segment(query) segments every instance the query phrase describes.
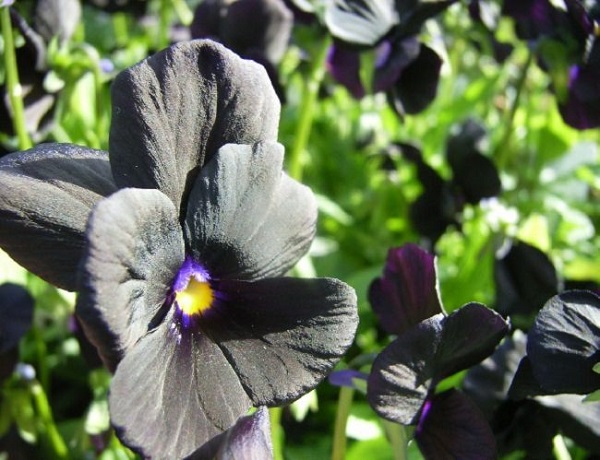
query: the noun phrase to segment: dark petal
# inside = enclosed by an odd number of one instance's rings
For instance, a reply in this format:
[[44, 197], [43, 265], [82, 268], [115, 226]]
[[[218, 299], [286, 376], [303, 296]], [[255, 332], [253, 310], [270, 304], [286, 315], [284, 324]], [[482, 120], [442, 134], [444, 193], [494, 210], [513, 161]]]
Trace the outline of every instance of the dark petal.
[[421, 43], [421, 49], [418, 57], [414, 60], [403, 71], [393, 87], [388, 94], [393, 107], [400, 116], [419, 113], [429, 106], [436, 96], [442, 62], [441, 58], [430, 48]]
[[110, 387], [109, 402], [111, 421], [123, 443], [145, 457], [160, 458], [184, 458], [194, 453], [198, 448], [229, 428], [250, 408], [251, 404], [233, 368], [218, 346], [201, 333], [186, 334], [180, 335], [171, 312], [158, 327], [144, 336], [130, 348], [118, 366]]
[[469, 119], [459, 125], [454, 127], [456, 130], [449, 135], [446, 144], [446, 155], [449, 163], [453, 171], [460, 168], [470, 157], [474, 153], [481, 153], [481, 145], [485, 139], [486, 135], [486, 129], [479, 123], [473, 119]]
[[197, 40], [178, 43], [163, 51], [152, 56], [117, 76], [112, 86], [113, 109], [109, 148], [112, 168], [116, 183], [121, 187], [154, 188], [162, 191], [180, 208], [200, 168], [226, 143], [249, 144], [264, 140], [275, 140], [277, 135], [280, 104], [264, 69], [256, 63], [243, 60], [222, 46], [209, 40]]
[[[569, 89], [566, 101], [559, 103], [559, 110], [564, 121], [570, 126], [576, 129], [582, 130], [600, 127], [600, 63], [594, 66], [590, 65], [576, 66], [570, 68]], [[596, 46], [600, 50], [600, 44]], [[595, 40], [600, 43], [598, 39]]]
[[392, 28], [398, 24], [399, 19], [394, 0], [335, 0], [327, 3], [324, 17], [326, 26], [334, 37], [349, 44], [365, 46], [373, 46], [389, 33]]
[[372, 408], [381, 416], [389, 420], [406, 425], [416, 424], [422, 407], [429, 392], [434, 374], [434, 358], [441, 340], [444, 315], [439, 314], [420, 323], [400, 336], [380, 353], [375, 359], [367, 385], [367, 399]]
[[214, 278], [256, 279], [283, 275], [308, 251], [315, 232], [317, 212], [315, 199], [310, 189], [291, 179], [282, 172], [283, 146], [273, 143], [261, 143], [253, 146], [245, 145], [228, 145], [220, 149], [216, 156], [203, 168], [191, 192], [184, 231], [187, 244], [195, 259], [201, 263]]
[[423, 456], [427, 459], [440, 459], [483, 460], [488, 459], [492, 460], [497, 458], [496, 443], [493, 433], [487, 421], [477, 407], [468, 397], [456, 390], [452, 389], [432, 396], [427, 402], [415, 433], [415, 438]]
[[99, 203], [91, 215], [86, 234], [88, 240], [81, 269], [80, 294], [77, 301], [76, 312], [90, 341], [97, 347], [100, 355], [107, 367], [112, 370], [127, 351], [160, 321], [164, 315], [163, 305], [174, 278], [184, 260], [184, 244], [175, 208], [168, 198], [157, 190], [124, 189]]
[[527, 349], [533, 372], [540, 385], [551, 394], [566, 393], [587, 394], [600, 388], [600, 375], [591, 368], [600, 361], [600, 297], [588, 291], [567, 291], [550, 299], [539, 313], [529, 334]]
[[202, 328], [217, 343], [236, 373], [244, 388], [254, 404], [271, 406], [288, 403], [314, 388], [332, 369], [352, 343], [358, 322], [356, 294], [352, 288], [338, 280], [322, 278], [317, 279], [273, 278], [254, 282], [230, 281], [217, 282], [215, 290], [224, 297], [222, 304], [215, 307], [214, 312], [202, 320]]
[[540, 36], [553, 33], [555, 29], [556, 12], [553, 6], [549, 0], [504, 0], [502, 10], [503, 15], [511, 16], [515, 21], [515, 26], [518, 36], [523, 40], [534, 40], [540, 38]]
[[54, 285], [67, 290], [75, 290], [78, 265], [83, 251], [85, 226], [91, 209], [103, 197], [115, 191], [106, 152], [65, 144], [42, 144], [30, 150], [5, 156], [0, 163], [0, 246], [16, 261], [27, 269]]
[[496, 286], [496, 310], [505, 316], [518, 314], [523, 315], [535, 315], [547, 300], [558, 292], [559, 282], [555, 268], [547, 255], [535, 247], [523, 242], [514, 241], [504, 255], [497, 258], [494, 267], [494, 278]]
[[509, 330], [509, 324], [497, 313], [481, 304], [472, 302], [451, 313], [444, 321], [441, 343], [436, 353], [435, 370], [435, 377], [438, 381], [455, 373], [469, 368], [491, 355], [499, 343]]
[[269, 415], [268, 409], [263, 406], [258, 409], [254, 414], [240, 418], [235, 425], [226, 432], [220, 448], [216, 456], [216, 460], [268, 460], [273, 458], [271, 439]]
[[2, 320], [0, 323], [0, 355], [17, 346], [22, 336], [28, 331], [31, 326], [33, 317], [34, 301], [29, 292], [19, 285], [11, 283], [5, 283], [0, 286], [0, 317]]
[[[253, 50], [258, 50], [273, 64], [279, 63], [285, 53], [291, 33], [293, 24], [293, 15], [282, 0], [239, 0], [229, 4], [220, 29], [220, 38], [225, 45], [243, 56]], [[252, 27], [248, 27], [248, 17], [252, 17]]]
[[465, 392], [478, 406], [485, 414], [487, 419], [492, 419], [493, 413], [503, 402], [506, 398], [511, 381], [516, 372], [520, 362], [526, 353], [526, 335], [519, 330], [515, 330], [512, 336], [505, 339], [491, 356], [487, 358], [479, 364], [474, 366], [469, 369], [463, 381], [463, 388]]
[[546, 413], [549, 417], [560, 429], [567, 437], [573, 440], [576, 444], [597, 454], [600, 450], [600, 424], [597, 423], [600, 418], [600, 404], [596, 403], [589, 403], [582, 401], [581, 396], [569, 394], [560, 394], [553, 396], [546, 396], [536, 397], [535, 401], [540, 404], [546, 409]]
[[385, 57], [376, 67], [374, 75], [373, 88], [373, 92], [387, 91], [396, 83], [402, 72], [412, 61], [418, 57], [421, 45], [416, 37], [412, 36], [397, 43], [382, 42], [380, 48], [388, 46], [390, 48]]
[[334, 43], [329, 50], [326, 62], [327, 68], [334, 79], [348, 89], [354, 98], [359, 99], [365, 96], [365, 90], [360, 78], [360, 55], [358, 51], [347, 48], [342, 45]]
[[517, 370], [510, 383], [510, 386], [508, 394], [509, 398], [515, 400], [522, 400], [528, 397], [533, 396], [540, 395], [545, 393], [534, 376], [530, 360], [527, 356], [524, 356], [519, 363]]
[[384, 276], [373, 281], [369, 289], [368, 297], [372, 307], [378, 317], [380, 326], [388, 333], [399, 335], [423, 320], [443, 312], [438, 290], [435, 257], [431, 254], [414, 244], [406, 244], [402, 247], [389, 250], [384, 271]]
[[226, 10], [226, 6], [224, 0], [205, 0], [200, 2], [194, 11], [193, 21], [190, 25], [190, 32], [193, 39], [205, 38], [218, 39], [220, 32], [221, 22]]
[[396, 0], [397, 7], [400, 13], [400, 23], [398, 29], [398, 35], [402, 37], [419, 34], [424, 23], [429, 19], [441, 13], [458, 0], [443, 0], [423, 1], [413, 0], [409, 1], [403, 0]]
[[483, 199], [498, 196], [501, 191], [501, 182], [498, 170], [493, 162], [490, 158], [479, 153], [474, 152], [467, 157], [458, 167], [454, 169], [453, 182], [462, 192], [467, 203], [475, 204]]
[[81, 18], [81, 4], [79, 0], [39, 0], [36, 2], [33, 20], [33, 24], [37, 32], [49, 43], [52, 38], [57, 37], [60, 43], [64, 43], [70, 39], [79, 23]]

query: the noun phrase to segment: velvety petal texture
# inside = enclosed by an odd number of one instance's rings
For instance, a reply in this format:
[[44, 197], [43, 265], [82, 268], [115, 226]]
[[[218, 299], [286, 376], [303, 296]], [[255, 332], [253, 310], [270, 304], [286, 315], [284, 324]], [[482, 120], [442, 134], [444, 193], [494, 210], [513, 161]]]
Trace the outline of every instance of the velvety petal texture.
[[85, 229], [89, 214], [98, 201], [116, 190], [112, 177], [106, 152], [65, 144], [42, 144], [30, 150], [5, 156], [0, 161], [0, 246], [16, 261], [30, 271], [58, 287], [75, 291], [78, 266], [83, 253]]
[[112, 370], [127, 351], [163, 319], [166, 298], [174, 278], [184, 259], [184, 244], [177, 214], [172, 202], [158, 190], [123, 189], [99, 203], [91, 216], [87, 231], [87, 240], [76, 311], [90, 340], [96, 345], [103, 361]]
[[317, 211], [315, 198], [310, 189], [294, 181], [282, 172], [283, 156], [283, 146], [273, 143], [261, 143], [253, 146], [231, 144], [221, 148], [212, 161], [203, 168], [195, 183], [190, 196], [185, 226], [185, 238], [194, 258], [202, 263], [212, 276], [217, 278], [256, 279], [283, 275], [308, 251], [316, 230]]
[[200, 168], [226, 143], [250, 144], [261, 141], [276, 141], [280, 103], [263, 67], [253, 62], [244, 60], [222, 46], [209, 40], [195, 40], [176, 44], [150, 57], [118, 75], [112, 86], [113, 109], [109, 148], [112, 168], [116, 183], [121, 187], [152, 188], [159, 189], [170, 198], [179, 210]]
[[551, 394], [562, 393], [570, 393], [585, 394], [600, 389], [600, 375], [591, 369], [600, 361], [600, 297], [589, 291], [567, 291], [550, 299], [539, 313], [529, 334], [527, 352], [534, 376], [542, 388]]
[[33, 318], [34, 300], [26, 289], [19, 285], [12, 283], [5, 283], [0, 286], [0, 318], [2, 318], [0, 325], [0, 355], [17, 346], [22, 336], [30, 329]]
[[147, 457], [158, 458], [184, 458], [194, 453], [200, 446], [234, 425], [238, 418], [246, 413], [252, 404], [242, 387], [236, 374], [218, 345], [201, 332], [178, 335], [178, 330], [170, 326], [175, 323], [170, 311], [164, 322], [137, 342], [119, 364], [112, 381], [109, 397], [109, 407], [112, 423], [122, 441], [137, 452]]
[[481, 412], [469, 398], [456, 390], [452, 389], [442, 393], [433, 395], [426, 403], [423, 413], [415, 432], [415, 438], [421, 452], [426, 459], [438, 459], [451, 458], [465, 460], [493, 460], [497, 458], [496, 443], [493, 432]]
[[216, 283], [216, 289], [224, 300], [202, 322], [204, 330], [218, 345], [235, 371], [243, 387], [255, 405], [276, 405], [290, 402], [315, 387], [332, 369], [352, 343], [358, 323], [356, 308], [356, 295], [351, 287], [335, 279], [273, 278], [254, 282], [223, 281]]
[[380, 326], [388, 333], [399, 335], [423, 320], [443, 312], [440, 300], [434, 256], [414, 244], [407, 244], [400, 247], [389, 250], [384, 271], [384, 276], [373, 281], [369, 289], [369, 300], [374, 311], [378, 317]]

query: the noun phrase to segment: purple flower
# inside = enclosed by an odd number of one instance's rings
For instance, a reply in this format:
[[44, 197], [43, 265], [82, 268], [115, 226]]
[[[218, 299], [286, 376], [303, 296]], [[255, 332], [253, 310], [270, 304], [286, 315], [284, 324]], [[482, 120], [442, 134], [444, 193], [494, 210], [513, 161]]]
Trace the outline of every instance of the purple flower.
[[491, 431], [483, 416], [470, 400], [455, 388], [436, 394], [436, 385], [445, 378], [474, 365], [490, 355], [508, 330], [508, 324], [497, 314], [480, 304], [470, 303], [448, 315], [444, 314], [438, 295], [434, 259], [414, 244], [389, 251], [384, 277], [376, 280], [372, 286], [370, 298], [386, 329], [398, 334], [397, 338], [376, 357], [368, 379], [367, 398], [370, 404], [380, 416], [404, 425], [416, 425], [415, 439], [426, 458], [443, 458], [449, 455], [455, 458], [495, 458], [495, 442]]

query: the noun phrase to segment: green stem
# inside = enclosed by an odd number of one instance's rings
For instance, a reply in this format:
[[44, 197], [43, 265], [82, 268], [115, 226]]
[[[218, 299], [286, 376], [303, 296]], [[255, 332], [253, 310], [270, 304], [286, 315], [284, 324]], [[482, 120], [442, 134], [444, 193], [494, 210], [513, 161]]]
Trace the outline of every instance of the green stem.
[[193, 19], [193, 13], [187, 4], [184, 0], [171, 0], [172, 5], [180, 21], [183, 25], [188, 26], [192, 23]]
[[406, 427], [397, 423], [386, 420], [382, 420], [383, 426], [387, 436], [392, 446], [392, 452], [394, 460], [408, 460], [408, 443], [410, 439], [409, 428]]
[[556, 435], [553, 439], [553, 451], [557, 460], [571, 460], [571, 456], [565, 444], [564, 439], [561, 435]]
[[112, 21], [115, 39], [116, 43], [119, 48], [125, 48], [129, 42], [129, 27], [127, 17], [125, 13], [119, 12], [115, 12], [112, 16]]
[[302, 90], [302, 98], [300, 102], [300, 114], [293, 145], [288, 157], [289, 165], [288, 171], [290, 176], [298, 181], [302, 180], [304, 166], [306, 161], [305, 154], [312, 127], [319, 88], [325, 74], [325, 68], [324, 63], [330, 44], [330, 40], [325, 38], [313, 62], [307, 79], [304, 83]]
[[48, 445], [52, 452], [54, 458], [59, 459], [64, 459], [68, 458], [68, 449], [54, 422], [51, 408], [43, 388], [38, 381], [33, 381], [30, 385], [31, 394], [32, 394], [35, 406], [43, 425], [43, 429], [42, 431], [45, 435]]
[[281, 425], [281, 417], [283, 409], [280, 407], [273, 407], [269, 409], [271, 431], [271, 435], [273, 451], [273, 460], [284, 460], [283, 449], [283, 429]]
[[334, 431], [333, 446], [331, 460], [342, 460], [345, 458], [346, 446], [346, 430], [347, 422], [354, 395], [354, 389], [349, 387], [341, 387], [339, 393], [337, 410]]
[[519, 107], [521, 97], [527, 77], [528, 71], [533, 61], [534, 57], [533, 52], [528, 52], [527, 59], [521, 70], [519, 77], [515, 86], [516, 92], [508, 113], [502, 138], [497, 145], [494, 156], [496, 159], [496, 163], [499, 170], [503, 170], [507, 160], [507, 156], [510, 151], [510, 144], [514, 129], [515, 119], [516, 113]]
[[6, 83], [13, 115], [13, 121], [14, 129], [17, 135], [20, 149], [25, 150], [32, 147], [32, 142], [27, 131], [25, 121], [23, 99], [23, 91], [19, 81], [15, 50], [10, 15], [10, 11], [8, 7], [2, 7], [0, 12], [2, 29], [2, 35], [4, 42], [4, 51], [6, 75]]

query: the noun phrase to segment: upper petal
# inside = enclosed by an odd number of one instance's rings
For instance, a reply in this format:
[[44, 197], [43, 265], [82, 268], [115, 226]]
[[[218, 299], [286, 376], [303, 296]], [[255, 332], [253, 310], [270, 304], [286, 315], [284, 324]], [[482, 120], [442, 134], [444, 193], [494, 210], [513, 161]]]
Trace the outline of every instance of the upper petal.
[[414, 244], [407, 244], [399, 248], [394, 248], [389, 250], [383, 277], [374, 280], [369, 289], [369, 300], [379, 320], [381, 327], [390, 334], [401, 334], [421, 321], [442, 312], [442, 308], [439, 296], [435, 263], [435, 257]]
[[280, 104], [263, 67], [253, 62], [243, 60], [224, 47], [209, 40], [197, 40], [176, 44], [148, 58], [118, 75], [112, 87], [113, 110], [110, 135], [110, 158], [116, 183], [121, 187], [155, 188], [164, 192], [180, 208], [182, 197], [186, 196], [199, 168], [214, 155], [221, 146], [228, 143], [252, 143], [264, 140], [275, 140], [277, 134]]
[[3, 157], [0, 163], [0, 246], [15, 260], [29, 270], [49, 282], [63, 289], [75, 290], [78, 265], [83, 251], [85, 226], [92, 208], [100, 199], [116, 190], [112, 177], [106, 152], [65, 144], [42, 144], [30, 150], [13, 154]]
[[76, 312], [82, 323], [87, 335], [98, 349], [101, 357], [109, 369], [114, 369], [123, 354], [160, 321], [164, 315], [163, 306], [174, 278], [184, 259], [184, 245], [176, 211], [171, 201], [158, 190], [123, 189], [99, 203], [91, 216], [87, 231], [87, 244], [81, 270], [80, 294], [77, 301]]
[[213, 458], [219, 439], [213, 439], [232, 426], [238, 418], [246, 414], [251, 404], [233, 369], [217, 345], [201, 333], [178, 335], [171, 310], [159, 327], [140, 339], [126, 354], [118, 366], [110, 387], [109, 402], [111, 421], [123, 443], [148, 458], [167, 459], [182, 459], [202, 448], [200, 458]]
[[184, 230], [187, 244], [195, 259], [205, 266], [213, 278], [255, 279], [282, 275], [294, 265], [308, 250], [315, 232], [317, 212], [315, 199], [310, 189], [291, 179], [282, 172], [283, 150], [282, 145], [271, 143], [262, 143], [253, 146], [243, 145], [228, 145], [220, 149], [216, 156], [202, 170], [191, 192]]
[[351, 287], [335, 279], [312, 279], [274, 278], [254, 282], [232, 281], [221, 281], [216, 289], [224, 298], [223, 304], [215, 308], [214, 313], [202, 321], [203, 329], [219, 345], [254, 404], [271, 406], [290, 402], [315, 387], [332, 369], [341, 358], [353, 341], [358, 322], [356, 294]]

